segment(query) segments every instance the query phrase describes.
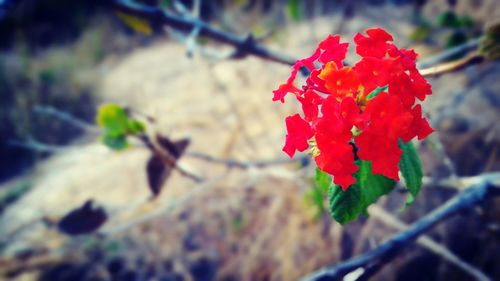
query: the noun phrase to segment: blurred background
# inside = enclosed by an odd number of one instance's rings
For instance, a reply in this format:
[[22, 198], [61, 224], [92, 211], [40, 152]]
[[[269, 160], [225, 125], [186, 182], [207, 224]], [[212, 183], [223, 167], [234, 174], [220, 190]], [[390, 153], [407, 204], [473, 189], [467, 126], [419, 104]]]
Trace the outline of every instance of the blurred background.
[[[393, 217], [409, 225], [459, 192], [461, 186], [426, 184], [413, 206], [401, 211], [406, 194], [396, 191], [378, 201], [379, 212], [343, 227], [334, 222], [324, 208], [321, 192], [313, 188], [314, 165], [306, 155], [289, 161], [281, 150], [285, 133], [284, 118], [300, 109], [294, 102], [272, 103], [272, 91], [289, 76], [290, 66], [251, 56], [236, 56], [232, 47], [124, 11], [112, 0], [63, 1], [49, 0], [0, 0], [0, 280], [295, 280], [326, 265], [336, 263], [370, 250], [399, 230], [388, 222]], [[298, 59], [312, 54], [318, 42], [329, 34], [340, 34], [345, 42], [367, 27], [381, 26], [394, 35], [397, 46], [415, 49], [423, 60], [482, 37], [486, 26], [500, 18], [500, 4], [495, 0], [446, 1], [374, 0], [359, 1], [243, 0], [138, 0], [134, 2], [157, 7], [181, 17], [205, 21], [213, 27], [238, 36], [253, 34], [256, 41], [279, 53]], [[433, 93], [423, 105], [436, 132], [418, 146], [427, 182], [433, 183], [494, 172], [500, 170], [500, 86], [498, 61], [486, 61], [431, 78]], [[493, 280], [500, 280], [500, 209], [498, 200], [439, 224], [426, 235]], [[116, 152], [102, 142], [102, 132], [95, 121], [99, 106], [108, 103], [121, 105], [147, 124], [146, 133], [176, 140], [188, 138], [190, 143], [177, 165], [204, 180], [198, 181], [174, 169], [165, 183], [155, 184], [162, 192], [152, 199], [150, 151], [140, 140], [131, 139], [127, 148]], [[473, 275], [417, 243], [377, 274], [372, 280], [476, 280]], [[356, 56], [348, 56], [347, 62], [355, 62]], [[89, 210], [89, 199], [96, 209]]]

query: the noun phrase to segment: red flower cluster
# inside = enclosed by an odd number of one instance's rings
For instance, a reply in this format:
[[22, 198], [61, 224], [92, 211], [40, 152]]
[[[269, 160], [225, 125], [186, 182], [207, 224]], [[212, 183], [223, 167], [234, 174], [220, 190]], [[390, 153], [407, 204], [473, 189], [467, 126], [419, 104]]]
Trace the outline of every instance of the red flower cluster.
[[[303, 117], [298, 114], [286, 117], [287, 136], [283, 149], [291, 158], [296, 150], [303, 151], [313, 144], [313, 153], [318, 167], [333, 176], [333, 182], [346, 189], [356, 181], [353, 175], [358, 168], [355, 164], [355, 157], [372, 162], [372, 172], [399, 181], [398, 165], [402, 152], [398, 145], [399, 138], [406, 143], [415, 137], [422, 140], [433, 131], [426, 119], [422, 117], [421, 105], [415, 103], [416, 99], [423, 101], [427, 95], [431, 94], [431, 86], [418, 72], [415, 62], [417, 55], [413, 50], [399, 48], [392, 43], [393, 37], [381, 28], [366, 29], [366, 35], [358, 33], [354, 38], [357, 53], [361, 58], [353, 67], [342, 65], [347, 52], [348, 43], [340, 43], [340, 36], [329, 36], [321, 42], [312, 56], [297, 61], [287, 81], [274, 91], [274, 100], [284, 102], [285, 95], [292, 93], [302, 105]], [[300, 88], [293, 85], [300, 68], [306, 68], [310, 73], [304, 85]]]

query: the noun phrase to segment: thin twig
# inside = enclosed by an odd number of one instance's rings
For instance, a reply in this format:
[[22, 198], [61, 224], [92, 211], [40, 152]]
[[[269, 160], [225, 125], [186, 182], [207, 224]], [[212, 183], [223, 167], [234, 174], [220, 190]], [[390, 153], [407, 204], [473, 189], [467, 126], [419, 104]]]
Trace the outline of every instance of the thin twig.
[[336, 265], [330, 266], [315, 272], [305, 277], [303, 281], [323, 280], [339, 280], [349, 273], [354, 271], [360, 268], [364, 268], [364, 273], [359, 277], [364, 280], [374, 274], [393, 259], [405, 248], [409, 245], [421, 235], [439, 223], [454, 215], [472, 207], [491, 197], [500, 196], [500, 187], [499, 183], [493, 184], [489, 180], [485, 180], [480, 183], [476, 184], [465, 190], [448, 201], [443, 205], [417, 221], [407, 228], [408, 229], [395, 235], [377, 248], [366, 253]]
[[464, 55], [471, 51], [476, 50], [479, 46], [481, 38], [477, 38], [461, 45], [455, 47], [447, 50], [438, 54], [434, 55], [417, 62], [417, 66], [419, 69], [423, 69], [431, 67], [453, 59], [454, 58]]
[[454, 61], [439, 64], [428, 68], [422, 69], [419, 71], [422, 76], [427, 77], [437, 76], [441, 74], [453, 72], [457, 71], [469, 66], [480, 63], [485, 59], [481, 55], [475, 52], [465, 57]]
[[193, 180], [198, 183], [205, 181], [203, 178], [191, 172], [180, 166], [177, 162], [178, 159], [163, 149], [161, 149], [159, 145], [155, 143], [145, 134], [142, 134], [137, 136], [140, 141], [155, 155], [160, 158], [163, 163], [168, 167], [175, 169], [182, 175]]
[[190, 157], [191, 157], [218, 164], [226, 165], [229, 168], [237, 168], [241, 169], [258, 168], [263, 168], [271, 166], [287, 164], [295, 162], [303, 162], [308, 161], [310, 155], [305, 155], [298, 158], [284, 159], [277, 159], [257, 161], [240, 161], [232, 159], [223, 159], [215, 157], [201, 153], [195, 152], [189, 152], [184, 155]]
[[68, 113], [49, 106], [40, 106], [38, 105], [34, 107], [33, 111], [38, 114], [52, 116], [57, 118], [72, 125], [85, 131], [98, 132], [101, 130], [96, 126], [81, 119], [77, 118], [72, 115]]
[[[7, 141], [7, 145], [14, 147], [22, 148], [27, 150], [31, 150], [37, 152], [57, 153], [61, 152], [65, 152], [69, 150], [70, 150], [70, 148], [66, 146], [60, 146], [47, 144], [39, 142], [31, 138], [26, 141], [22, 141], [12, 140]], [[78, 147], [74, 147], [75, 149]]]

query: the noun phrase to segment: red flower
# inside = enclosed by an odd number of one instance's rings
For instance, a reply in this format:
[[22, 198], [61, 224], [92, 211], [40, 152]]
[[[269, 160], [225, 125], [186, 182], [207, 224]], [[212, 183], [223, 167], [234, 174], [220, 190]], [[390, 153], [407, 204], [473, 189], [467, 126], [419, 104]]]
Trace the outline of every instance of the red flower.
[[380, 28], [372, 28], [365, 31], [368, 36], [366, 37], [360, 33], [357, 33], [354, 38], [354, 42], [357, 44], [356, 51], [360, 56], [365, 57], [372, 57], [381, 58], [385, 56], [386, 54], [394, 45], [386, 42], [393, 41], [393, 37], [388, 33], [384, 30]]
[[320, 154], [314, 158], [320, 169], [335, 176], [333, 181], [345, 190], [350, 185], [356, 181], [352, 174], [357, 171], [357, 167], [354, 163], [354, 157], [353, 148], [349, 142], [352, 137], [351, 129], [360, 117], [359, 109], [353, 98], [348, 97], [339, 102], [335, 97], [331, 96], [325, 100], [322, 109], [323, 117], [317, 124], [315, 137]]
[[401, 59], [401, 64], [404, 70], [416, 69], [416, 64], [415, 62], [418, 56], [416, 52], [412, 49], [406, 49], [402, 48], [398, 49], [395, 46], [394, 48], [390, 48], [388, 54], [392, 57]]
[[409, 128], [406, 134], [402, 135], [401, 138], [404, 142], [408, 142], [416, 136], [420, 141], [426, 137], [434, 131], [430, 126], [427, 120], [422, 117], [422, 112], [421, 105], [418, 104], [410, 111], [413, 116], [412, 122], [410, 123]]
[[413, 117], [411, 113], [406, 110], [398, 97], [382, 92], [368, 103], [363, 114], [368, 116], [370, 123], [366, 128], [355, 140], [356, 146], [359, 148], [358, 155], [362, 160], [372, 161], [372, 169], [374, 173], [378, 173], [390, 178], [399, 180], [398, 173], [398, 165], [401, 151], [398, 147], [398, 139], [407, 132]]
[[325, 82], [325, 86], [329, 93], [337, 97], [354, 97], [356, 96], [360, 86], [360, 83], [356, 72], [350, 67], [343, 67], [339, 69], [337, 68], [336, 64], [332, 62], [327, 62], [324, 68], [318, 76], [321, 79]]
[[274, 94], [273, 101], [275, 101], [279, 100], [283, 103], [284, 103], [284, 99], [287, 93], [289, 93], [290, 92], [300, 96], [301, 90], [297, 88], [290, 83], [291, 84], [287, 83], [285, 84], [281, 84], [278, 89], [274, 90], [273, 93]]
[[335, 36], [330, 35], [325, 39], [318, 45], [319, 49], [323, 50], [323, 51], [318, 60], [323, 63], [331, 62], [335, 62], [338, 68], [342, 68], [342, 62], [345, 58], [347, 51], [348, 43], [340, 43], [340, 36], [337, 35]]
[[364, 57], [354, 66], [354, 70], [355, 70], [360, 80], [364, 87], [364, 95], [367, 95], [371, 92], [378, 87], [386, 86], [388, 82], [393, 60], [389, 59], [383, 59], [372, 57]]
[[322, 102], [323, 100], [324, 99], [312, 90], [310, 90], [312, 89], [306, 90], [303, 96], [298, 96], [297, 98], [302, 105], [302, 109], [304, 113], [306, 121], [314, 121], [318, 116], [318, 107]]
[[296, 115], [288, 116], [285, 120], [288, 134], [286, 136], [285, 144], [282, 150], [288, 154], [292, 158], [296, 150], [300, 151], [302, 152], [308, 148], [308, 141], [314, 134], [314, 132], [309, 124], [305, 120], [301, 118], [299, 114], [294, 114]]
[[[319, 44], [313, 55], [305, 59], [297, 60], [287, 81], [274, 91], [273, 100], [283, 101], [287, 93], [293, 93], [302, 106], [304, 119], [298, 114], [286, 118], [287, 135], [283, 149], [291, 158], [296, 150], [303, 151], [309, 147], [309, 140], [314, 136], [315, 143], [314, 156], [317, 167], [333, 176], [333, 182], [341, 186], [343, 191], [356, 181], [353, 175], [358, 169], [355, 163], [356, 156], [365, 161], [371, 161], [373, 173], [397, 180], [399, 170], [398, 166], [402, 152], [398, 145], [399, 140], [407, 142], [414, 138], [423, 139], [433, 131], [428, 122], [422, 115], [421, 105], [415, 105], [416, 99], [423, 101], [427, 95], [431, 94], [431, 86], [417, 70], [415, 62], [417, 55], [413, 50], [398, 48], [392, 43], [393, 37], [381, 28], [366, 29], [366, 36], [358, 33], [355, 37], [356, 52], [363, 58], [352, 67], [342, 65], [347, 51], [347, 43], [340, 43], [340, 36], [329, 36]], [[304, 67], [311, 73], [303, 86], [299, 88], [293, 85], [298, 71]], [[387, 87], [387, 91], [379, 93], [374, 97], [367, 95], [379, 87]]]

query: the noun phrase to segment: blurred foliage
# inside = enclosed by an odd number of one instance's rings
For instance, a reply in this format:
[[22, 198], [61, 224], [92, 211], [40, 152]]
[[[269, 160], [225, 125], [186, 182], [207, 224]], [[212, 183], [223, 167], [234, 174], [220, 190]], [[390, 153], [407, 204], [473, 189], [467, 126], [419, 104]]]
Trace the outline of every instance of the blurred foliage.
[[301, 0], [287, 0], [287, 10], [288, 14], [292, 20], [296, 21], [300, 21], [301, 20], [303, 16], [302, 13]]
[[442, 13], [437, 16], [435, 23], [421, 16], [417, 17], [417, 26], [410, 36], [411, 39], [416, 42], [429, 42], [434, 35], [439, 34], [445, 34], [438, 36], [445, 38], [443, 43], [442, 43], [445, 48], [451, 48], [465, 43], [469, 40], [478, 37], [481, 33], [478, 23], [475, 22], [473, 18], [467, 15], [459, 16], [454, 11], [450, 10]]
[[48, 0], [50, 1], [21, 1], [11, 9], [7, 15], [0, 19], [0, 48], [4, 48], [0, 54], [0, 117], [2, 121], [0, 128], [1, 139], [0, 144], [0, 155], [4, 160], [0, 166], [0, 181], [6, 179], [27, 168], [37, 160], [48, 155], [47, 152], [31, 150], [12, 146], [11, 141], [21, 142], [31, 139], [50, 145], [65, 145], [81, 133], [81, 129], [74, 127], [55, 117], [34, 112], [36, 107], [51, 107], [83, 120], [91, 122], [95, 115], [95, 84], [106, 69], [100, 66], [108, 56], [120, 56], [142, 44], [149, 43], [151, 39], [140, 34], [133, 34], [117, 18], [109, 5], [109, 1], [75, 1], [64, 2]]
[[500, 59], [500, 21], [492, 24], [486, 28], [486, 31], [480, 43], [479, 51], [486, 59], [491, 60], [495, 60]]
[[313, 185], [304, 195], [305, 202], [309, 205], [314, 207], [316, 212], [315, 213], [315, 217], [318, 218], [324, 213], [326, 209], [324, 205], [324, 199], [328, 192], [328, 187], [332, 184], [332, 180], [330, 175], [316, 168], [315, 177], [313, 181]]
[[135, 16], [120, 12], [116, 12], [117, 16], [129, 27], [134, 31], [148, 36], [152, 35], [153, 31], [152, 27], [150, 26], [149, 21], [143, 19]]
[[127, 148], [128, 146], [127, 136], [132, 135], [136, 135], [144, 132], [145, 128], [144, 124], [138, 120], [130, 118], [126, 110], [121, 106], [114, 104], [105, 104], [100, 107], [96, 118], [96, 122], [103, 130], [103, 143], [112, 149], [117, 150], [121, 150]]

